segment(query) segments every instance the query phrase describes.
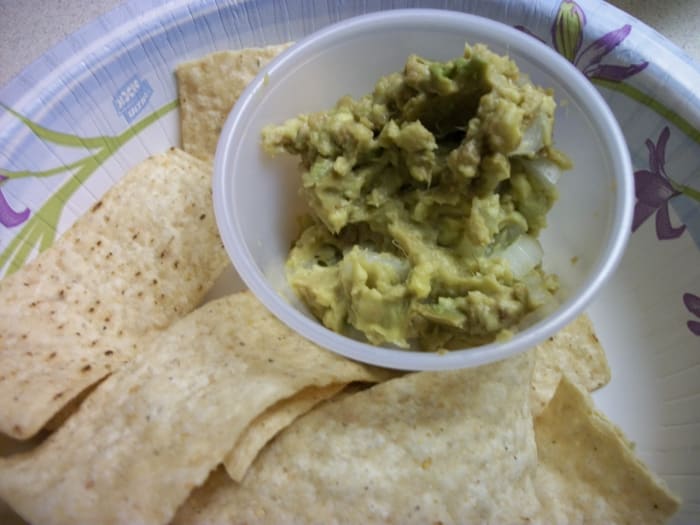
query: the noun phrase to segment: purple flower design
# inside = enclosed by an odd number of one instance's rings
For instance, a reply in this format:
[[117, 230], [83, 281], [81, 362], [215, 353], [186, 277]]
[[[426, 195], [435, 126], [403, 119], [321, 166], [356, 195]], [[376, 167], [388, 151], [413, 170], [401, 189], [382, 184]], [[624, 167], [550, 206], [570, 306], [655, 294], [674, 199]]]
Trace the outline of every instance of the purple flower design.
[[[692, 313], [695, 317], [700, 318], [700, 297], [696, 295], [689, 293], [685, 293], [683, 296], [683, 300], [684, 304], [690, 313]], [[700, 336], [700, 321], [690, 320], [686, 323], [688, 328], [695, 336]]]
[[[7, 201], [1, 190], [0, 191], [0, 224], [8, 228], [16, 226], [26, 221], [30, 214], [30, 210], [28, 208], [20, 212], [17, 212], [13, 210]], [[0, 174], [0, 183], [8, 178]]]
[[[644, 61], [635, 64], [623, 65], [604, 63], [604, 59], [627, 38], [633, 28], [628, 24], [607, 33], [597, 39], [583, 49], [583, 33], [587, 21], [585, 13], [581, 7], [573, 0], [563, 0], [560, 6], [554, 21], [550, 29], [551, 38], [554, 49], [571, 62], [590, 79], [607, 80], [617, 82], [624, 80], [640, 72], [648, 66], [648, 62]], [[522, 25], [516, 27], [536, 37]]]
[[682, 225], [675, 227], [671, 224], [669, 213], [669, 200], [683, 193], [665, 172], [665, 156], [666, 146], [670, 136], [670, 129], [664, 126], [655, 145], [650, 138], [645, 141], [649, 154], [649, 169], [634, 172], [636, 201], [633, 218], [632, 231], [636, 231], [648, 218], [655, 214], [656, 232], [658, 240], [676, 239], [685, 232], [686, 226]]

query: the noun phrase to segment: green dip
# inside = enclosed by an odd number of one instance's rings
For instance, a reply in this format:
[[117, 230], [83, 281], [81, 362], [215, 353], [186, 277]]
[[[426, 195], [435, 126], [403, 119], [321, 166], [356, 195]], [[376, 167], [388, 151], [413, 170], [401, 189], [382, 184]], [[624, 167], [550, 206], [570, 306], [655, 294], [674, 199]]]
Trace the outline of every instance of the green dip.
[[263, 132], [263, 147], [270, 153], [288, 152], [301, 157], [303, 193], [312, 212], [289, 255], [285, 269], [292, 289], [325, 326], [337, 332], [355, 336], [362, 332], [371, 343], [435, 351], [476, 346], [509, 336], [551, 300], [558, 286], [556, 277], [543, 272], [537, 235], [546, 226], [546, 215], [558, 196], [552, 175], [571, 166], [566, 156], [551, 146], [555, 103], [551, 93], [523, 78], [513, 60], [496, 55], [482, 45], [466, 46], [463, 57], [442, 63], [410, 55], [403, 71], [379, 79], [373, 92], [357, 100], [345, 96], [329, 111], [298, 116], [278, 126], [267, 126]]

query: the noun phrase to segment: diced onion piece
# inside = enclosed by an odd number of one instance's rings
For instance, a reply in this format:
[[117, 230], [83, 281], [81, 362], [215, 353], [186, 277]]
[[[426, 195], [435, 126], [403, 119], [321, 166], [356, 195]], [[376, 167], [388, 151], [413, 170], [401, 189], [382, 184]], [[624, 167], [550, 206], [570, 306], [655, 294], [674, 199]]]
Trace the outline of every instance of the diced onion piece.
[[521, 279], [527, 288], [528, 292], [528, 299], [531, 306], [539, 307], [551, 301], [552, 299], [552, 295], [546, 286], [541, 274], [535, 271], [531, 271]]
[[543, 256], [543, 251], [539, 242], [534, 237], [527, 235], [522, 235], [514, 242], [503, 251], [500, 255], [509, 265], [511, 271], [515, 278], [521, 278], [534, 269], [537, 265], [541, 263]]
[[410, 266], [407, 260], [398, 257], [392, 254], [385, 252], [376, 252], [369, 249], [364, 249], [363, 254], [368, 262], [385, 266], [392, 269], [401, 280], [404, 280], [407, 276], [410, 270]]
[[544, 145], [544, 138], [546, 123], [546, 117], [540, 112], [532, 121], [528, 127], [522, 132], [521, 141], [517, 148], [508, 154], [510, 156], [534, 156]]
[[520, 159], [526, 171], [531, 175], [536, 177], [544, 183], [552, 186], [556, 185], [562, 174], [562, 170], [558, 164], [546, 158], [537, 158], [533, 159]]

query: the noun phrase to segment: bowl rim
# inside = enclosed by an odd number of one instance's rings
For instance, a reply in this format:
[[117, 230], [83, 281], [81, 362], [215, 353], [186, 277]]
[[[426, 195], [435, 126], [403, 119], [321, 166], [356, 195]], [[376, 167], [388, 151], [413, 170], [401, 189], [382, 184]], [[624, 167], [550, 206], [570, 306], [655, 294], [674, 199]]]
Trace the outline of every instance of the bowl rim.
[[[532, 348], [560, 330], [583, 312], [618, 266], [630, 237], [634, 202], [633, 170], [628, 148], [621, 129], [606, 101], [589, 80], [567, 60], [536, 38], [498, 21], [466, 13], [437, 9], [408, 8], [383, 11], [352, 17], [327, 26], [302, 38], [268, 63], [242, 93], [227, 118], [217, 143], [212, 183], [215, 216], [224, 246], [234, 267], [245, 284], [272, 314], [294, 331], [322, 347], [351, 359], [374, 365], [401, 370], [445, 370], [479, 366], [503, 359]], [[504, 45], [517, 45], [519, 52], [535, 62], [545, 71], [558, 78], [586, 109], [594, 128], [605, 133], [604, 148], [611, 152], [611, 166], [616, 186], [613, 218], [607, 243], [577, 293], [568, 298], [551, 314], [506, 341], [441, 353], [414, 351], [375, 346], [334, 332], [300, 312], [275, 291], [252, 259], [232, 210], [225, 197], [234, 177], [230, 177], [226, 168], [231, 162], [233, 151], [229, 146], [235, 130], [240, 126], [245, 126], [244, 114], [254, 105], [255, 93], [266, 85], [268, 79], [290, 67], [309, 50], [325, 47], [355, 32], [386, 28], [387, 23], [395, 27], [436, 24], [461, 27], [465, 32], [465, 41], [478, 24], [480, 31], [490, 31], [493, 39], [502, 41]]]

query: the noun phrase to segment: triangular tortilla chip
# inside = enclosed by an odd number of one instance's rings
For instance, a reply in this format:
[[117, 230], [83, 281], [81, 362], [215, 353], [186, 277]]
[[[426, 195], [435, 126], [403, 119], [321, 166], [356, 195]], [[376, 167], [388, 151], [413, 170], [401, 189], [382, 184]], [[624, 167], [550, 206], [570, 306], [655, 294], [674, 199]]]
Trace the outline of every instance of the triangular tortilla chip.
[[49, 525], [86, 523], [161, 524], [168, 521], [193, 488], [201, 484], [235, 444], [253, 420], [271, 406], [310, 386], [321, 387], [354, 381], [377, 381], [389, 377], [389, 372], [356, 363], [313, 345], [283, 325], [247, 292], [210, 302], [171, 326], [118, 371], [101, 383], [67, 422], [34, 451], [0, 461], [0, 496], [29, 522]]
[[539, 463], [536, 476], [537, 493], [542, 506], [540, 523], [663, 524], [678, 510], [679, 502], [636, 456], [619, 429], [594, 408], [588, 396], [565, 378], [560, 383], [552, 400], [535, 422], [535, 430]]
[[[606, 384], [610, 378], [610, 371], [604, 351], [596, 336], [591, 322], [586, 313], [582, 315], [548, 340], [536, 347], [535, 366], [532, 381], [531, 401], [534, 415], [542, 411], [553, 395], [564, 370], [570, 380], [580, 387], [592, 391]], [[225, 468], [234, 480], [241, 481], [247, 469], [264, 443], [299, 416], [312, 408], [317, 402], [321, 401], [320, 396], [314, 403], [310, 398], [315, 394], [311, 391], [308, 397], [286, 400], [262, 415], [256, 423], [249, 428], [247, 433], [252, 444], [252, 450], [246, 450], [245, 439], [236, 445], [224, 462]], [[276, 421], [280, 428], [275, 427]]]
[[86, 388], [119, 367], [138, 351], [144, 340], [194, 309], [228, 262], [213, 216], [210, 185], [211, 165], [173, 148], [166, 153], [152, 157], [131, 170], [51, 247], [26, 266], [0, 282], [0, 431], [19, 439], [31, 437], [60, 409]]
[[208, 160], [213, 158], [221, 130], [230, 111], [245, 88], [271, 59], [289, 46], [289, 43], [258, 48], [249, 48], [238, 51], [223, 51], [210, 54], [196, 60], [180, 64], [176, 70], [181, 122], [181, 142], [184, 150], [201, 159]]
[[518, 411], [529, 407], [523, 385], [528, 375], [512, 373], [521, 356], [497, 364], [462, 372], [411, 374], [325, 404], [304, 416], [287, 428], [262, 451], [241, 484], [231, 481], [221, 468], [179, 508], [173, 524], [247, 523], [521, 523], [549, 525], [571, 523], [665, 523], [678, 508], [678, 501], [638, 459], [619, 429], [593, 408], [587, 395], [564, 377], [549, 405], [536, 420], [533, 436], [530, 415]]
[[610, 370], [605, 353], [595, 333], [592, 323], [586, 314], [582, 314], [558, 333], [536, 347], [535, 369], [533, 374], [531, 400], [534, 415], [539, 414], [551, 399], [564, 372], [572, 382], [584, 390], [593, 391], [610, 382]]
[[245, 474], [259, 452], [269, 440], [299, 417], [321, 402], [331, 398], [345, 387], [344, 383], [319, 387], [308, 387], [289, 398], [281, 400], [256, 418], [248, 427], [224, 459], [223, 463], [226, 470], [233, 480], [240, 482], [244, 478]]
[[301, 417], [272, 441], [260, 454], [240, 485], [230, 480], [223, 470], [218, 471], [179, 509], [174, 524], [248, 523], [444, 523], [523, 523], [538, 510], [531, 479], [536, 467], [536, 455], [529, 401], [529, 386], [532, 352], [477, 369], [409, 374], [336, 401], [328, 402]]

